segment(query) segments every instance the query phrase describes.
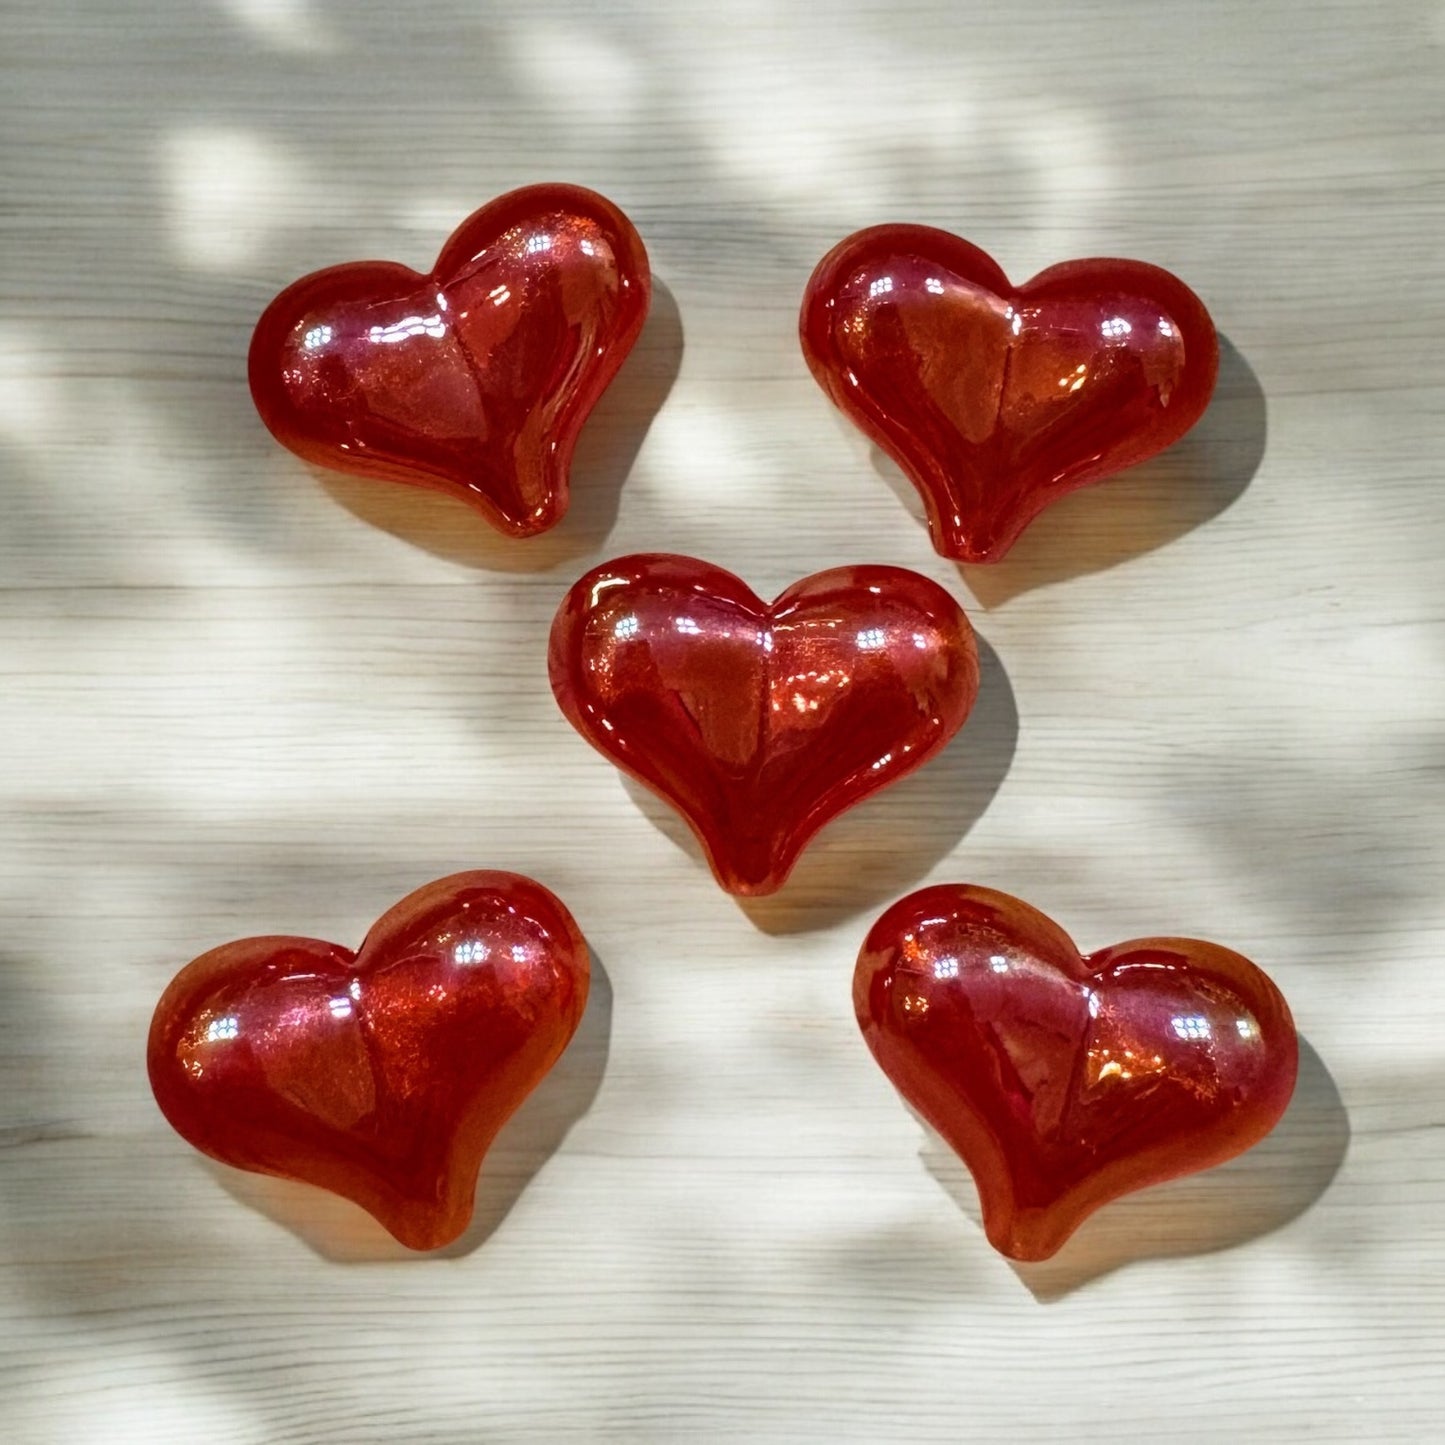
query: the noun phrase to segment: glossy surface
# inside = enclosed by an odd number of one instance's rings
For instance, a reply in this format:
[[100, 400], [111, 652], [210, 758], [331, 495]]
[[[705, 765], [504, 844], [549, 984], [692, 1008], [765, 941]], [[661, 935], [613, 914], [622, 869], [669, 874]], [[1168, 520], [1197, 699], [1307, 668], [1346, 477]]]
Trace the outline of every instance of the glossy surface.
[[643, 245], [628, 219], [605, 198], [579, 187], [549, 184], [514, 190], [475, 212], [447, 241], [432, 272], [424, 276], [392, 262], [354, 262], [319, 271], [292, 284], [270, 304], [256, 326], [249, 357], [250, 390], [263, 421], [281, 443], [310, 462], [339, 470], [437, 488], [472, 504], [505, 534], [525, 538], [551, 528], [567, 510], [571, 454], [582, 425], [640, 333], [650, 299], [650, 273]]
[[789, 587], [769, 606], [731, 573], [696, 559], [650, 553], [618, 559], [585, 575], [568, 593], [552, 626], [549, 663], [553, 690], [565, 715], [592, 745], [677, 808], [700, 839], [719, 884], [735, 894], [761, 895], [780, 888], [808, 840], [833, 817], [936, 755], [963, 723], [977, 692], [978, 664], [971, 626], [945, 590], [918, 574], [888, 566], [853, 566], [818, 573]]
[[350, 1198], [373, 1214], [399, 1241], [417, 1250], [441, 1247], [462, 1233], [470, 1220], [478, 1171], [497, 1132], [560, 1056], [577, 1027], [588, 995], [589, 955], [574, 921], [557, 898], [533, 881], [506, 872], [469, 872], [435, 881], [401, 900], [372, 927], [358, 953], [314, 938], [256, 937], [230, 943], [198, 957], [175, 977], [156, 1007], [149, 1038], [148, 1067], [155, 1098], [172, 1126], [197, 1149], [232, 1166], [307, 1181]]
[[806, 288], [800, 323], [802, 346], [811, 371], [835, 404], [902, 467], [924, 497], [934, 547], [943, 555], [970, 562], [998, 561], [1042, 508], [1068, 492], [1144, 460], [1179, 439], [1201, 416], [1213, 391], [1219, 348], [1209, 315], [1198, 298], [1172, 274], [1142, 262], [1111, 259], [1078, 260], [1055, 266], [1016, 288], [986, 253], [948, 232], [915, 225], [881, 225], [847, 237], [819, 263]]
[[854, 1006], [868, 1046], [902, 1095], [956, 1150], [975, 1177], [989, 1240], [1006, 1255], [1025, 1260], [1052, 1256], [1089, 1213], [1122, 1194], [1221, 1163], [1257, 1143], [1283, 1115], [1295, 1083], [1299, 1048], [1288, 1008], [1272, 981], [1244, 957], [1209, 942], [1174, 938], [1136, 939], [1084, 957], [1055, 923], [1015, 897], [969, 885], [943, 885], [918, 891], [887, 910], [870, 932], [857, 961]]

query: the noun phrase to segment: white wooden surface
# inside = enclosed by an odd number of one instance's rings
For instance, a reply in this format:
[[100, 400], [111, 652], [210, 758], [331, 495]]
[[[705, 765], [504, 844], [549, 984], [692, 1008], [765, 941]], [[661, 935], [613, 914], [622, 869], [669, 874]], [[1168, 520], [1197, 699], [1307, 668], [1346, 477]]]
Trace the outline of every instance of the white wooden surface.
[[[805, 3], [246, 0], [6, 0], [0, 34], [0, 503], [0, 1226], [4, 1229], [1, 1436], [11, 1442], [1439, 1440], [1445, 1291], [1442, 420], [1442, 41], [1441, 0], [1082, 0]], [[445, 1259], [405, 1258], [349, 1207], [207, 1165], [167, 1129], [147, 1094], [142, 1051], [151, 1005], [174, 968], [221, 939], [288, 930], [355, 941], [385, 905], [424, 880], [468, 865], [518, 868], [553, 885], [576, 911], [606, 969], [573, 1052], [500, 1143], [481, 1187], [478, 1228]], [[848, 991], [856, 944], [881, 905], [927, 879], [969, 879], [1020, 892], [1092, 946], [1159, 930], [1210, 935], [1256, 957], [1284, 987], [1309, 1046], [1296, 1105], [1274, 1139], [1226, 1170], [1116, 1206], [1048, 1266], [1016, 1270], [985, 1246], [964, 1178], [901, 1105], [857, 1038]], [[544, 634], [560, 592], [593, 561], [641, 548], [704, 554], [771, 593], [806, 571], [864, 558], [914, 566], [958, 589], [991, 647], [978, 714], [941, 762], [832, 829], [778, 901], [742, 908], [716, 890], [672, 821], [569, 732], [545, 684]], [[827, 407], [797, 352], [794, 312], [813, 260], [848, 230], [887, 218], [934, 222], [968, 234], [1020, 277], [1066, 256], [1124, 253], [1173, 267], [1203, 295], [1232, 344], [1219, 400], [1194, 437], [1138, 474], [1058, 506], [999, 569], [961, 573], [937, 557], [867, 446]], [[636, 219], [663, 285], [643, 344], [585, 435], [571, 518], [548, 539], [508, 546], [446, 500], [308, 473], [264, 435], [243, 380], [249, 326], [278, 287], [317, 265], [375, 255], [425, 266], [452, 224], [493, 193], [552, 176], [599, 187]]]

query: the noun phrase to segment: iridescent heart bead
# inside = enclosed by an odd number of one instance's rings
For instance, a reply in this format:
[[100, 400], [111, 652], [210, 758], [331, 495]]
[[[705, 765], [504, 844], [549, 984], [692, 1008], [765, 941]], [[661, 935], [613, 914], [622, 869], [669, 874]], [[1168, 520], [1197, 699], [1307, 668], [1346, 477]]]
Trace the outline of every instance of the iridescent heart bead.
[[358, 951], [310, 938], [262, 936], [222, 945], [179, 971], [156, 1006], [148, 1041], [148, 1073], [157, 1104], [176, 1131], [198, 1150], [230, 1166], [307, 1182], [354, 1200], [411, 1249], [435, 1249], [462, 1235], [472, 1215], [474, 1191], [484, 1156], [504, 1124], [552, 1067], [574, 1034], [586, 1002], [590, 972], [587, 946], [563, 903], [541, 885], [513, 873], [476, 871], [436, 880], [401, 900], [375, 923]]
[[807, 842], [832, 818], [934, 758], [962, 726], [978, 690], [978, 662], [971, 626], [946, 590], [916, 573], [887, 566], [845, 566], [805, 578], [766, 603], [739, 578], [704, 561], [664, 554], [643, 554], [607, 562], [578, 581], [563, 600], [552, 627], [549, 662], [553, 692], [568, 721], [599, 751], [676, 808], [692, 827], [721, 886], [737, 895], [763, 895], [780, 889]]
[[267, 308], [255, 328], [249, 355], [249, 384], [259, 414], [278, 441], [308, 462], [350, 473], [437, 489], [468, 503], [508, 537], [531, 537], [557, 524], [568, 507], [570, 461], [581, 428], [641, 332], [650, 300], [650, 272], [643, 244], [628, 218], [607, 199], [577, 186], [549, 184], [524, 187], [490, 202], [457, 227], [427, 275], [388, 261], [349, 262], [311, 274], [284, 289]]
[[1298, 1068], [1298, 1043], [1289, 1010], [1276, 985], [1251, 961], [1215, 943], [1172, 937], [1138, 939], [1084, 955], [1056, 923], [1016, 897], [961, 883], [924, 888], [893, 905], [872, 927], [859, 955], [854, 978], [854, 1008], [869, 1049], [900, 1093], [960, 1156], [975, 1178], [988, 1239], [1004, 1254], [1024, 1261], [1053, 1255], [1090, 1213], [1123, 1194], [1222, 1163], [1253, 1146], [1275, 1126], [1290, 1101]]
[[821, 260], [807, 284], [800, 317], [801, 344], [811, 372], [835, 405], [902, 468], [923, 497], [934, 547], [940, 554], [970, 563], [1001, 560], [1036, 514], [1067, 493], [1143, 461], [1180, 439], [1202, 415], [1213, 391], [1220, 353], [1214, 327], [1202, 302], [1181, 280], [1155, 266], [1133, 260], [1095, 259], [1059, 263], [1017, 287], [983, 250], [947, 232], [919, 225], [880, 225], [850, 235]]

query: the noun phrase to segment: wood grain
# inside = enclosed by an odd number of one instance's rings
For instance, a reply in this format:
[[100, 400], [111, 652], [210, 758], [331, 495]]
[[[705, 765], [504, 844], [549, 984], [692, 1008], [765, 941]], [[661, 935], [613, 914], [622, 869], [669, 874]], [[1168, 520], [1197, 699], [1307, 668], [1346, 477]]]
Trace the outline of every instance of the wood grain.
[[[1445, 520], [1441, 507], [1445, 17], [1438, 0], [1031, 3], [418, 0], [409, 6], [313, 0], [7, 0], [0, 30], [0, 477], [0, 1229], [0, 1434], [15, 1442], [1437, 1440], [1445, 1397], [1445, 889]], [[478, 1226], [446, 1258], [401, 1260], [364, 1218], [323, 1196], [209, 1167], [169, 1132], [148, 1096], [141, 1053], [151, 1005], [176, 967], [224, 938], [286, 930], [353, 941], [387, 904], [424, 880], [470, 865], [530, 872], [566, 898], [603, 962], [606, 980], [572, 1055], [508, 1131], [482, 1179]], [[1021, 893], [1091, 946], [1158, 931], [1212, 936], [1255, 957], [1282, 984], [1309, 1044], [1296, 1103], [1276, 1137], [1226, 1169], [1119, 1204], [1048, 1266], [1014, 1270], [985, 1246], [966, 1178], [871, 1066], [849, 1012], [852, 956], [873, 912], [922, 881], [955, 878]], [[542, 663], [547, 622], [568, 582], [599, 559], [643, 548], [703, 554], [770, 593], [814, 569], [860, 559], [914, 566], [959, 592], [988, 644], [979, 713], [940, 762], [831, 828], [781, 898], [742, 908], [719, 893], [667, 813], [625, 787], [555, 713]], [[825, 404], [796, 348], [795, 311], [812, 262], [848, 230], [892, 218], [961, 230], [1020, 278], [1070, 255], [1129, 254], [1177, 269], [1205, 299], [1230, 342], [1219, 400], [1193, 437], [1137, 473], [1058, 505], [998, 569], [955, 569], [931, 554], [906, 487]], [[450, 226], [491, 194], [550, 176], [601, 188], [639, 224], [662, 286], [644, 341], [584, 435], [569, 520], [544, 540], [504, 545], [448, 501], [308, 472], [265, 436], [243, 381], [248, 329], [271, 294], [308, 268], [367, 255], [428, 265]]]

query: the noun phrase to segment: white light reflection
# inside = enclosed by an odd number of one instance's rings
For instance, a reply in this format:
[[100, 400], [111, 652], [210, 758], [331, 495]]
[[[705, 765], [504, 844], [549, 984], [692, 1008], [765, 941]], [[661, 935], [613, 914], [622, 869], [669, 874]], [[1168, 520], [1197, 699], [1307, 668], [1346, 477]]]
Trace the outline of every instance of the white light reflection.
[[894, 285], [893, 279], [887, 275], [876, 279], [870, 283], [868, 294], [870, 299], [892, 292]]
[[1202, 1016], [1177, 1016], [1170, 1019], [1171, 1027], [1178, 1038], [1186, 1040], [1204, 1040], [1211, 1038], [1211, 1029], [1208, 1019]]
[[343, 997], [334, 997], [328, 1000], [328, 1007], [333, 1018], [342, 1019], [350, 1017], [352, 1013], [352, 1007], [350, 998]]
[[489, 955], [488, 945], [479, 940], [460, 943], [454, 949], [453, 957], [455, 963], [465, 965], [484, 962]]
[[237, 1038], [239, 1031], [238, 1019], [234, 1015], [221, 1018], [212, 1020], [208, 1025], [205, 1037], [207, 1042], [213, 1042]]
[[879, 650], [885, 647], [887, 640], [885, 629], [876, 627], [860, 630], [856, 636], [857, 646], [862, 650]]
[[530, 254], [536, 254], [546, 252], [552, 249], [554, 239], [551, 235], [543, 233], [529, 236], [525, 245], [525, 253]]
[[933, 277], [929, 277], [925, 279], [925, 289], [930, 293], [940, 295], [944, 293], [944, 284], [940, 279]]
[[1007, 958], [1001, 955], [991, 955], [989, 961], [989, 965], [992, 972], [997, 973], [1004, 973], [1008, 971], [1009, 966]]
[[320, 325], [310, 329], [304, 334], [303, 345], [306, 350], [313, 351], [329, 343], [333, 337], [333, 329], [327, 325]]
[[590, 594], [590, 605], [595, 607], [602, 593], [609, 588], [627, 585], [627, 579], [618, 577], [604, 579], [594, 584]]
[[701, 631], [699, 624], [692, 618], [685, 616], [676, 616], [674, 620], [674, 629], [679, 633], [690, 635], [699, 635]]
[[634, 615], [629, 614], [617, 620], [613, 629], [614, 638], [624, 640], [636, 637], [640, 631], [640, 620]]
[[1118, 338], [1129, 334], [1132, 330], [1132, 326], [1125, 318], [1116, 317], [1104, 321], [1101, 325], [1101, 334], [1107, 338]]
[[372, 343], [394, 344], [416, 336], [427, 335], [438, 339], [446, 335], [446, 327], [438, 313], [428, 317], [410, 316], [388, 326], [371, 326], [367, 336]]
[[959, 960], [954, 957], [943, 957], [934, 961], [933, 972], [936, 979], [955, 978], [959, 973]]

